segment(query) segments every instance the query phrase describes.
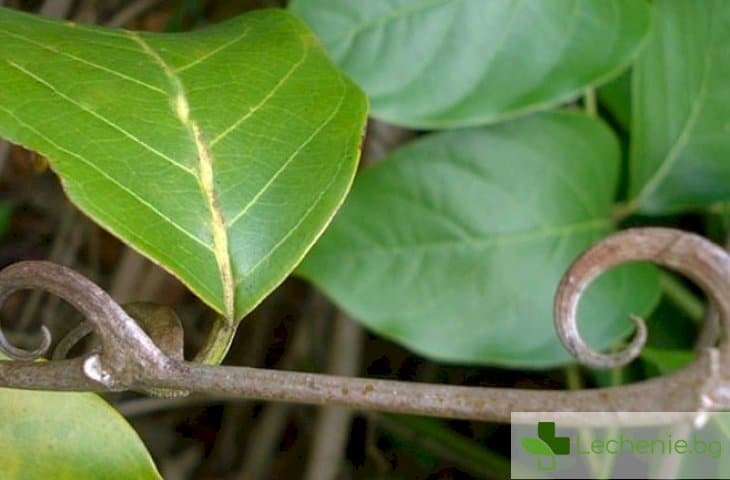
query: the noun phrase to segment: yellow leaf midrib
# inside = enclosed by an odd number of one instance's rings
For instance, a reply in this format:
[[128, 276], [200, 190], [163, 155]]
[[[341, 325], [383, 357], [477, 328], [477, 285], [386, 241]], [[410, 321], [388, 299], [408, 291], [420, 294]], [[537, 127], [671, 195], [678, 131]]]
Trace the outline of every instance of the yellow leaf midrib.
[[212, 234], [213, 250], [220, 276], [223, 298], [223, 314], [229, 323], [233, 323], [235, 319], [235, 283], [231, 264], [227, 229], [226, 222], [220, 207], [214, 183], [213, 158], [206, 142], [198, 125], [189, 115], [189, 106], [185, 90], [179, 78], [159, 54], [151, 48], [147, 42], [136, 32], [127, 33], [161, 69], [170, 82], [174, 95], [174, 113], [189, 133], [196, 148], [198, 163], [198, 167], [195, 175], [211, 216], [209, 226]]

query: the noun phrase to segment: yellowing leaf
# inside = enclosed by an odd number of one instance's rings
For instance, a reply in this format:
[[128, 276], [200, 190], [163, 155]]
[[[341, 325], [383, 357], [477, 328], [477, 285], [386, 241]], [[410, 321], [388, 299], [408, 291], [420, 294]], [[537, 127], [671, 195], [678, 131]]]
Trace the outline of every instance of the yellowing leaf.
[[315, 37], [293, 16], [282, 10], [257, 11], [200, 31], [182, 34], [156, 34], [115, 30], [50, 20], [0, 8], [0, 136], [48, 156], [72, 201], [100, 224], [177, 276], [232, 324], [246, 314], [294, 268], [326, 226], [348, 190], [354, 174], [367, 106], [363, 93], [331, 64]]
[[122, 480], [133, 479], [144, 480], [161, 478], [138, 435], [119, 414], [97, 395], [88, 393], [42, 392], [0, 388], [0, 476], [4, 479], [41, 479], [74, 480], [97, 479]]

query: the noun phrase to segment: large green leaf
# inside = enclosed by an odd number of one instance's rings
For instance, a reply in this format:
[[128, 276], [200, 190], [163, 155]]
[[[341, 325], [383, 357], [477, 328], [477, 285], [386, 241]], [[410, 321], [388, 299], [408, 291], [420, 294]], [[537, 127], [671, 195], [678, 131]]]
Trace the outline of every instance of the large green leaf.
[[365, 96], [332, 65], [316, 39], [301, 22], [285, 11], [269, 10], [255, 12], [198, 32], [183, 34], [150, 34], [108, 29], [53, 21], [0, 8], [0, 136], [46, 154], [72, 200], [100, 224], [175, 274], [231, 323], [241, 318], [290, 272], [321, 233], [346, 194], [354, 174], [367, 106]]
[[633, 77], [632, 145], [631, 152], [630, 193], [636, 210], [646, 213], [664, 213], [704, 206], [713, 202], [730, 200], [730, 136], [729, 132], [730, 96], [730, 2], [710, 0], [699, 2], [671, 0], [655, 0], [653, 4], [653, 27], [647, 44], [637, 61]]
[[[555, 334], [552, 319], [553, 294], [563, 273], [580, 251], [612, 230], [610, 216], [619, 162], [617, 142], [604, 125], [583, 115], [555, 112], [487, 128], [446, 132], [427, 136], [397, 151], [379, 165], [361, 174], [342, 210], [298, 270], [313, 281], [362, 324], [425, 355], [451, 361], [534, 367], [550, 366], [570, 360]], [[582, 330], [595, 347], [607, 347], [629, 330], [628, 313], [646, 314], [657, 298], [659, 289], [654, 269], [634, 264], [602, 276], [581, 305]]]
[[68, 479], [79, 480], [92, 479], [127, 480], [160, 479], [153, 462], [137, 434], [121, 416], [97, 395], [84, 393], [38, 392], [2, 388], [0, 393], [0, 476], [4, 479]]
[[393, 123], [415, 127], [436, 128], [475, 125], [499, 121], [508, 117], [550, 107], [576, 96], [586, 86], [603, 82], [623, 69], [636, 53], [648, 29], [648, 9], [644, 1], [622, 0], [293, 0], [290, 8], [308, 22], [323, 41], [335, 61], [359, 83], [370, 96], [373, 115]]

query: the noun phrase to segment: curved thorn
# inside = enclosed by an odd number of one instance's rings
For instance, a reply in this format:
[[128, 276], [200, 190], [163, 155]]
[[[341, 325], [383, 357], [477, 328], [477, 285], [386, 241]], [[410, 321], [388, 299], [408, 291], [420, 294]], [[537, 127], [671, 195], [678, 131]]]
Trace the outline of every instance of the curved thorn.
[[626, 365], [638, 356], [646, 340], [646, 324], [638, 317], [632, 316], [637, 331], [630, 344], [622, 351], [612, 354], [598, 352], [585, 343], [578, 330], [577, 323], [577, 310], [580, 299], [587, 286], [597, 277], [614, 266], [628, 262], [647, 261], [675, 270], [687, 276], [702, 288], [717, 308], [724, 327], [725, 339], [730, 331], [730, 298], [726, 295], [730, 290], [730, 257], [722, 248], [697, 235], [670, 228], [633, 228], [611, 235], [590, 248], [577, 259], [565, 274], [559, 285], [555, 300], [555, 325], [561, 341], [574, 357], [586, 365], [599, 368], [611, 368]]
[[49, 329], [44, 325], [41, 326], [41, 331], [43, 338], [39, 347], [33, 350], [27, 350], [13, 346], [6, 337], [0, 328], [0, 351], [10, 359], [22, 361], [33, 361], [42, 357], [47, 353], [52, 341], [52, 335]]
[[[44, 261], [24, 261], [11, 265], [0, 271], [0, 305], [15, 291], [25, 289], [42, 289], [60, 297], [68, 302], [82, 314], [90, 327], [97, 335], [101, 344], [101, 352], [97, 361], [107, 376], [113, 376], [113, 382], [115, 386], [133, 383], [137, 377], [154, 368], [167, 368], [171, 362], [138, 325], [106, 292], [85, 277], [67, 267]], [[8, 352], [11, 358], [28, 360], [36, 357], [40, 349], [30, 352], [16, 349], [3, 336], [0, 340], [0, 347]], [[44, 342], [42, 347], [45, 352], [50, 342], [50, 332], [44, 327]]]
[[81, 323], [68, 332], [58, 343], [55, 348], [52, 357], [53, 360], [61, 360], [67, 358], [70, 352], [78, 343], [92, 332], [91, 328], [85, 323]]

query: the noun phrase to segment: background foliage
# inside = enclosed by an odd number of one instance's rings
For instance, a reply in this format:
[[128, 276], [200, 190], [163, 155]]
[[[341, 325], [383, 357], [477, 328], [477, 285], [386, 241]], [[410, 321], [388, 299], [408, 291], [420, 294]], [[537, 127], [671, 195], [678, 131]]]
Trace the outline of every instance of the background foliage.
[[[559, 278], [579, 252], [636, 213], [668, 214], [684, 207], [706, 206], [727, 197], [722, 149], [727, 143], [718, 124], [726, 123], [727, 101], [706, 108], [706, 90], [723, 71], [724, 8], [718, 4], [667, 2], [577, 1], [555, 2], [490, 2], [487, 9], [479, 2], [373, 2], [365, 4], [295, 0], [290, 7], [309, 21], [342, 68], [362, 83], [373, 101], [373, 115], [404, 126], [447, 127], [508, 122], [465, 133], [429, 134], [415, 146], [402, 148], [359, 179], [349, 202], [300, 270], [365, 325], [428, 356], [463, 362], [540, 367], [568, 361], [551, 328], [552, 295]], [[605, 349], [627, 333], [627, 313], [649, 314], [658, 299], [659, 285], [655, 271], [635, 268], [615, 272], [598, 283], [582, 308], [583, 330], [593, 345]], [[594, 107], [594, 90], [631, 63], [636, 64], [630, 91], [626, 93], [626, 72], [601, 94], [630, 147], [630, 164], [622, 163], [622, 150]], [[508, 120], [537, 110], [565, 108], [565, 99], [582, 93], [588, 97], [581, 114], [557, 127], [555, 114], [532, 114], [528, 120]], [[687, 53], [680, 63], [672, 63], [674, 51]], [[693, 134], [707, 139], [693, 149]], [[695, 133], [695, 124], [706, 117], [701, 134]], [[458, 42], [460, 55], [452, 55], [452, 42]], [[444, 325], [448, 325], [448, 342], [443, 337]]]

